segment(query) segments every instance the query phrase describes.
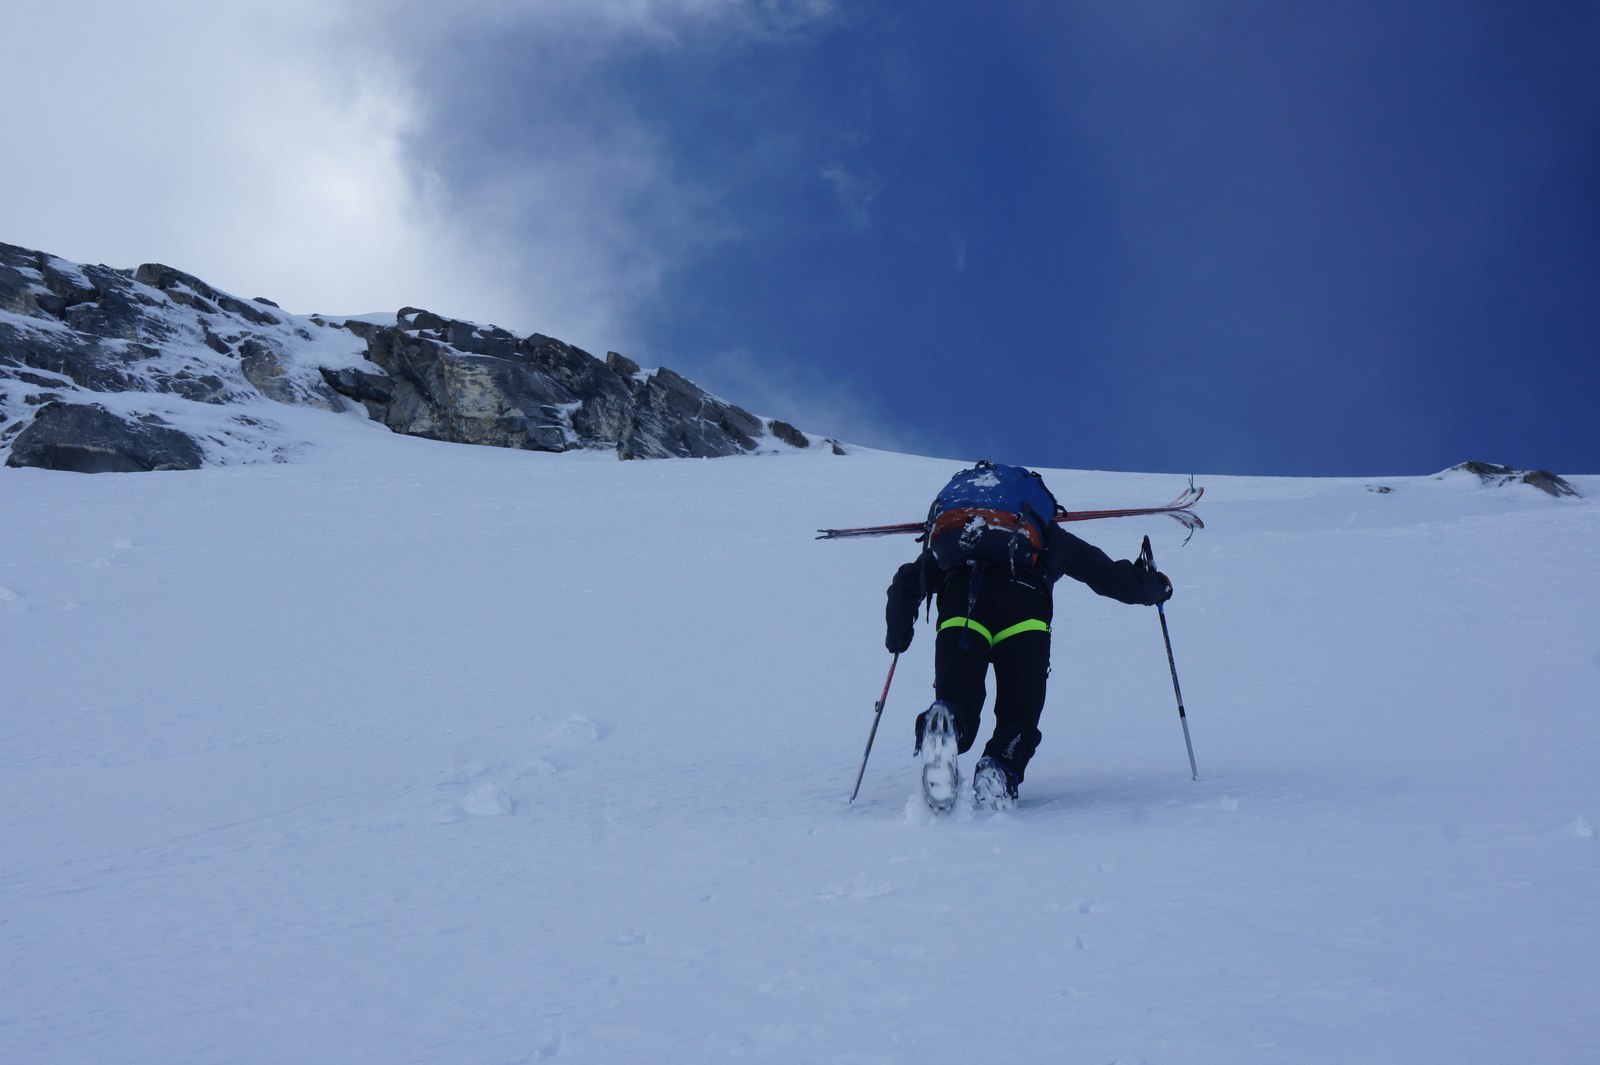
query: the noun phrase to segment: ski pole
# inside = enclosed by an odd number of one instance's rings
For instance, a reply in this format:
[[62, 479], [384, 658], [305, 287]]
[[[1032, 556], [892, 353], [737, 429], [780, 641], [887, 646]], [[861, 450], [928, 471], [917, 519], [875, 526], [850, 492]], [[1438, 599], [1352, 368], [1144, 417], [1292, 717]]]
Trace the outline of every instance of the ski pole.
[[898, 653], [893, 658], [880, 699], [874, 704], [875, 716], [861, 764], [849, 802], [853, 804], [859, 790], [881, 717], [898, 660]]
[[[1164, 611], [1164, 605], [1158, 602], [1157, 607], [1176, 698], [1178, 713], [1183, 732], [1193, 780], [1197, 780], [1198, 776], [1194, 753], [1171, 646], [1169, 630]], [[1152, 550], [1149, 537], [1145, 535], [1139, 560], [1151, 570], [1155, 570]]]

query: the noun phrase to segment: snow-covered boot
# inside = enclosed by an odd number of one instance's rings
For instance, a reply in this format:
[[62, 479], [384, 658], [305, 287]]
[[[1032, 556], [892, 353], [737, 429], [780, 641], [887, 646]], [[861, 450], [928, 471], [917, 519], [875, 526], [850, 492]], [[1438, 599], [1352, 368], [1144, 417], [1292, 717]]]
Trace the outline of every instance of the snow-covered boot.
[[1007, 766], [995, 758], [984, 755], [977, 764], [973, 777], [974, 804], [980, 809], [1011, 810], [1017, 802], [1017, 785], [1015, 777]]
[[923, 797], [928, 807], [936, 813], [947, 813], [953, 808], [958, 790], [957, 741], [953, 716], [948, 706], [941, 701], [936, 701], [923, 716], [918, 752], [921, 757], [921, 777]]

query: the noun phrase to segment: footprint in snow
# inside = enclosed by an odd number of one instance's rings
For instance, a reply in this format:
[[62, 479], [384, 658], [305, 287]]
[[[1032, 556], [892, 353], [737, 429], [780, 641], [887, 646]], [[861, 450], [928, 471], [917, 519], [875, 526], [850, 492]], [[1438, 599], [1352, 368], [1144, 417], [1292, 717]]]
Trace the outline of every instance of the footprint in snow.
[[545, 741], [550, 744], [598, 742], [601, 738], [602, 731], [599, 725], [593, 720], [585, 716], [574, 714], [565, 720], [554, 725], [549, 730]]
[[483, 754], [474, 748], [489, 746], [486, 741], [470, 744], [457, 754], [454, 774], [436, 786], [436, 790], [451, 796], [449, 803], [435, 812], [434, 821], [441, 824], [459, 822], [464, 816], [485, 817], [513, 814], [524, 809], [539, 781], [557, 777], [563, 770], [542, 751], [561, 759], [559, 752], [575, 749], [597, 741], [602, 737], [602, 727], [590, 718], [575, 714], [556, 722], [535, 718], [525, 744], [532, 749], [520, 762]]
[[760, 984], [756, 989], [759, 994], [774, 996], [785, 996], [801, 993], [809, 989], [811, 981], [798, 971], [791, 970], [783, 973], [773, 979]]
[[515, 778], [519, 780], [531, 777], [552, 777], [558, 775], [559, 771], [558, 767], [543, 757], [535, 757], [523, 765], [515, 774]]
[[844, 884], [834, 886], [818, 893], [819, 898], [853, 898], [862, 899], [883, 897], [892, 893], [892, 885], [887, 882], [871, 882], [866, 873], [861, 873]]
[[511, 799], [492, 780], [476, 784], [461, 801], [461, 807], [464, 812], [476, 816], [496, 816], [513, 812], [514, 805]]

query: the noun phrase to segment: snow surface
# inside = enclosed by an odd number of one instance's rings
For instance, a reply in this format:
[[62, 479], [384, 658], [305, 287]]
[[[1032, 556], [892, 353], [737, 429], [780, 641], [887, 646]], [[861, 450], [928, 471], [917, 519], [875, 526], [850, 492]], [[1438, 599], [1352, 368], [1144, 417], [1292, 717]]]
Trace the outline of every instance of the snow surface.
[[[1060, 586], [1045, 740], [1014, 812], [934, 819], [916, 809], [910, 722], [932, 696], [929, 631], [902, 657], [858, 802], [846, 804], [890, 659], [881, 646], [883, 592], [910, 539], [816, 542], [815, 528], [915, 519], [957, 463], [869, 452], [646, 462], [461, 447], [386, 434], [355, 416], [285, 411], [318, 444], [293, 463], [103, 477], [0, 468], [0, 1063], [579, 1062], [1567, 1063], [1594, 1060], [1600, 967], [1599, 623], [1600, 512], [1595, 503], [1449, 479], [1311, 480], [1204, 477], [1206, 529], [1192, 540], [1168, 518], [1097, 522], [1075, 529], [1124, 558], [1147, 532], [1178, 591], [1167, 611], [1201, 776], [1191, 783], [1155, 611], [1102, 600], [1069, 581]], [[1160, 503], [1182, 485], [1172, 476], [1045, 471], [1049, 486], [1074, 509]], [[1568, 478], [1592, 499], [1600, 477]]]

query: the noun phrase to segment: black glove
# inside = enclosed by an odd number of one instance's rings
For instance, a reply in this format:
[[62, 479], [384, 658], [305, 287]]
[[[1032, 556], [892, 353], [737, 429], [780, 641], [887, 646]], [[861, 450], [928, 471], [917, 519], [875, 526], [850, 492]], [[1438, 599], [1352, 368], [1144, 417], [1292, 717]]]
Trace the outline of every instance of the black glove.
[[898, 655], [904, 653], [911, 645], [914, 634], [914, 625], [906, 628], [900, 633], [890, 632], [886, 635], [885, 644], [887, 650], [892, 654]]
[[905, 652], [911, 644], [914, 636], [916, 618], [915, 603], [911, 604], [911, 610], [897, 609], [901, 605], [891, 598], [886, 615], [886, 631], [885, 646], [890, 653], [897, 655]]
[[888, 591], [885, 616], [886, 620], [885, 646], [890, 653], [898, 655], [906, 651], [911, 644], [914, 634], [919, 602], [917, 562], [900, 567]]
[[1151, 596], [1147, 601], [1148, 605], [1162, 605], [1173, 596], [1173, 587], [1169, 578], [1155, 569], [1148, 536], [1145, 536], [1139, 557], [1134, 562], [1135, 567], [1144, 571], [1154, 578], [1155, 586], [1152, 591]]

